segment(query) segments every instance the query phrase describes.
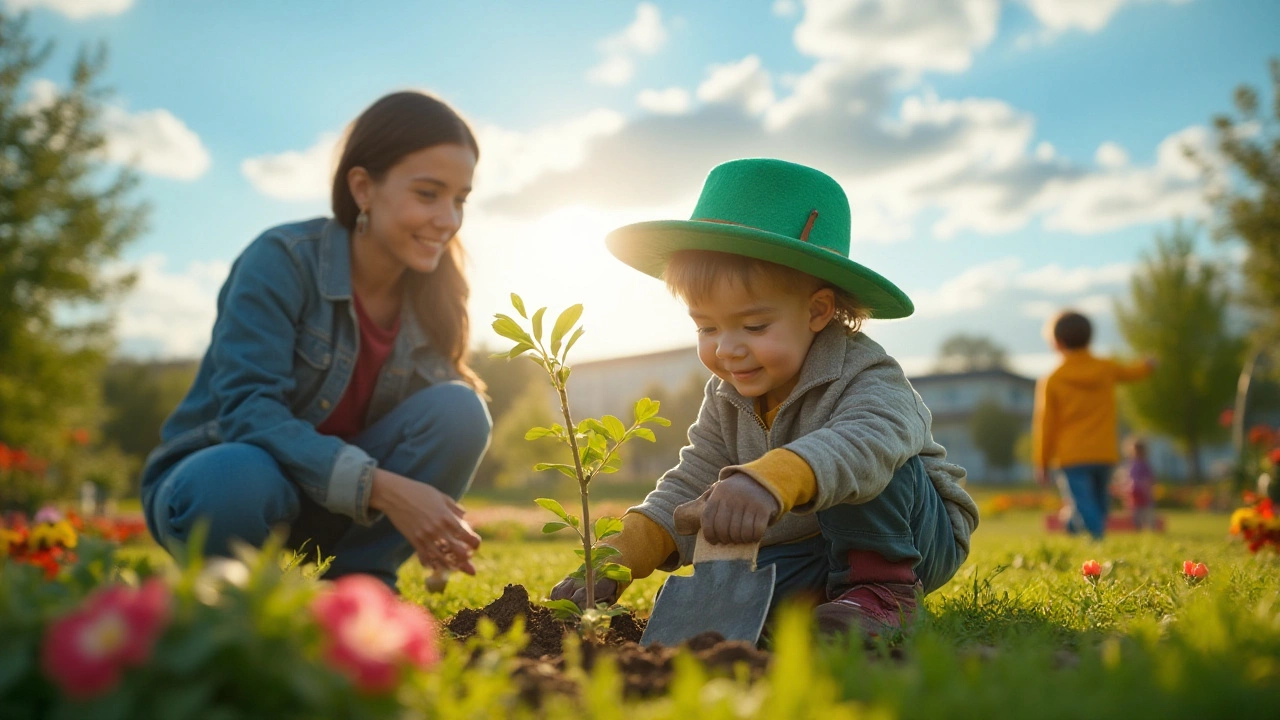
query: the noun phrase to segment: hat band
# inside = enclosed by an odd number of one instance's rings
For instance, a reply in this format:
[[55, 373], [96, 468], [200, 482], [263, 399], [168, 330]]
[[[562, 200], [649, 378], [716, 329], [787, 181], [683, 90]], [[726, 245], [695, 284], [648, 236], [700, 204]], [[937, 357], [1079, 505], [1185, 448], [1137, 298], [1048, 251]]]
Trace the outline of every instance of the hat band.
[[[809, 243], [809, 237], [815, 222], [819, 215], [819, 211], [815, 208], [810, 213], [802, 230], [798, 239], [803, 242]], [[720, 219], [712, 218], [693, 218], [693, 222], [704, 222], [731, 225], [764, 232], [773, 232], [764, 229], [742, 223]], [[818, 247], [841, 257], [848, 257], [838, 251], [822, 245], [818, 245]]]

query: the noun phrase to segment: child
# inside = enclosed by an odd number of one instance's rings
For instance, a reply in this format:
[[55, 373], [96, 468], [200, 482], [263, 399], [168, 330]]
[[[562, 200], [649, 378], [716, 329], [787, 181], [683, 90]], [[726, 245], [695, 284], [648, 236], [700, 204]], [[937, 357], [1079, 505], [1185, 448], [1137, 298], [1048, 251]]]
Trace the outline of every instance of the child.
[[[662, 280], [685, 302], [697, 328], [699, 358], [714, 375], [707, 384], [701, 410], [675, 468], [665, 473], [643, 502], [624, 515], [624, 531], [608, 540], [635, 579], [690, 563], [695, 539], [675, 533], [672, 515], [678, 506], [706, 496], [701, 526], [712, 544], [762, 542], [757, 565], [776, 564], [775, 604], [781, 597], [813, 594], [825, 601], [814, 610], [820, 628], [828, 633], [855, 629], [873, 635], [899, 628], [915, 616], [920, 595], [946, 584], [968, 553], [970, 535], [979, 520], [976, 505], [962, 488], [964, 469], [945, 461], [945, 450], [931, 438], [931, 416], [894, 359], [858, 329], [865, 317], [898, 318], [912, 314], [912, 302], [888, 280], [849, 259], [850, 219], [848, 200], [835, 180], [814, 169], [777, 160], [747, 159], [725, 163], [710, 171], [691, 221], [655, 221], [626, 226], [609, 234], [608, 248], [624, 262]], [[568, 577], [553, 590], [552, 597], [586, 602], [582, 582]], [[626, 587], [603, 579], [597, 583], [597, 599], [612, 602]]]
[[1140, 438], [1132, 438], [1127, 444], [1127, 454], [1129, 458], [1127, 473], [1129, 483], [1128, 494], [1132, 510], [1134, 526], [1136, 530], [1149, 529], [1156, 530], [1154, 499], [1154, 475], [1148, 463], [1145, 442]]
[[1046, 326], [1047, 340], [1062, 357], [1061, 365], [1038, 383], [1033, 423], [1033, 461], [1038, 481], [1047, 485], [1050, 467], [1060, 467], [1065, 477], [1064, 496], [1074, 511], [1067, 525], [1068, 532], [1079, 532], [1081, 524], [1096, 540], [1104, 535], [1109, 503], [1108, 488], [1112, 467], [1118, 462], [1115, 387], [1117, 383], [1135, 381], [1146, 377], [1155, 367], [1154, 359], [1134, 366], [1094, 357], [1088, 350], [1092, 334], [1091, 322], [1081, 314], [1069, 310], [1061, 313]]

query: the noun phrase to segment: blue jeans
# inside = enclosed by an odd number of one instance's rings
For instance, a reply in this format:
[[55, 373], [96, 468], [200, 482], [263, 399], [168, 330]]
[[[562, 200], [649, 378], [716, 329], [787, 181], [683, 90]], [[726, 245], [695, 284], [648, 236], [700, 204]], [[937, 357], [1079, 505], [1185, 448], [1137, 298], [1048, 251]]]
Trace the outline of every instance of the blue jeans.
[[[155, 539], [166, 547], [171, 540], [185, 542], [198, 519], [210, 522], [205, 554], [228, 556], [233, 537], [259, 548], [276, 526], [290, 526], [289, 547], [297, 547], [305, 540], [312, 540], [307, 550], [335, 556], [327, 577], [356, 573], [371, 573], [394, 588], [398, 568], [413, 552], [412, 547], [384, 515], [370, 526], [355, 525], [351, 518], [323, 509], [284, 474], [275, 459], [261, 447], [231, 441], [197, 451], [171, 467], [144, 494], [144, 511]], [[429, 386], [415, 393], [351, 441], [377, 460], [379, 467], [432, 486], [456, 500], [465, 493], [488, 445], [491, 421], [485, 404], [469, 386], [453, 382]]]
[[1095, 538], [1101, 538], [1107, 529], [1107, 512], [1111, 506], [1111, 496], [1106, 492], [1111, 483], [1111, 465], [1090, 464], [1088, 465], [1069, 465], [1062, 469], [1062, 474], [1066, 478], [1065, 489], [1071, 503], [1075, 508], [1070, 520], [1066, 524], [1066, 532], [1073, 534], [1080, 532], [1080, 525], [1084, 525], [1084, 529]]
[[852, 550], [873, 550], [891, 562], [910, 561], [926, 592], [932, 592], [950, 580], [963, 560], [954, 538], [950, 520], [943, 502], [926, 473], [918, 455], [899, 468], [884, 491], [868, 503], [837, 505], [817, 513], [821, 534], [797, 541], [760, 548], [757, 566], [776, 565], [776, 577], [773, 605], [790, 596], [811, 596], [832, 600], [859, 580], [850, 576], [848, 554]]
[[1083, 464], [1063, 467], [1062, 471], [1065, 478], [1065, 488], [1074, 507], [1074, 512], [1071, 519], [1067, 524], [1067, 531], [1073, 534], [1080, 531], [1080, 524], [1096, 539], [1104, 535], [1110, 502], [1108, 490], [1113, 467], [1108, 464]]

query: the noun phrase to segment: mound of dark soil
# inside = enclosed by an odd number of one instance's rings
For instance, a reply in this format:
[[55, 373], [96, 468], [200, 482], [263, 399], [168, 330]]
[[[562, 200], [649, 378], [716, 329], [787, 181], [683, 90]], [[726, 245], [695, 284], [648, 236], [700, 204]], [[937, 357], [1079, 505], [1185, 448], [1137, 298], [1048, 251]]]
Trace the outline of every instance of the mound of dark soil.
[[[480, 617], [488, 617], [503, 633], [511, 627], [516, 617], [523, 616], [529, 640], [513, 673], [521, 688], [521, 698], [532, 705], [538, 705], [543, 697], [554, 694], [577, 694], [577, 685], [565, 674], [564, 639], [566, 632], [576, 632], [576, 627], [556, 619], [549, 609], [530, 602], [527, 590], [521, 586], [508, 584], [500, 598], [481, 609], [463, 609], [445, 624], [445, 629], [463, 641], [473, 635]], [[644, 630], [645, 621], [629, 613], [613, 617], [602, 643], [582, 645], [582, 665], [589, 670], [602, 656], [612, 657], [624, 679], [624, 690], [628, 696], [655, 696], [667, 691], [673, 672], [673, 660], [679, 649], [656, 644], [647, 648], [638, 644]], [[705, 633], [687, 641], [686, 646], [710, 671], [731, 676], [739, 664], [745, 665], [752, 680], [760, 677], [767, 668], [770, 655], [749, 643], [727, 641], [717, 633]]]

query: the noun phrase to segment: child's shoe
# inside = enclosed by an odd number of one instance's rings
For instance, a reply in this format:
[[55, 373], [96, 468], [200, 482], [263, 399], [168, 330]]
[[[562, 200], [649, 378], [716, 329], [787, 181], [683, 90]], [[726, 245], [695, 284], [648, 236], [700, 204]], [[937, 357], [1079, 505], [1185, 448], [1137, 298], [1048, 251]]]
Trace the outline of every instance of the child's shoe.
[[869, 637], [893, 633], [910, 624], [917, 615], [919, 600], [923, 595], [923, 588], [920, 581], [913, 583], [864, 583], [856, 584], [831, 601], [820, 605], [813, 611], [820, 633], [829, 635], [857, 631]]

